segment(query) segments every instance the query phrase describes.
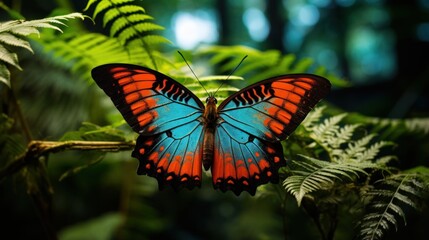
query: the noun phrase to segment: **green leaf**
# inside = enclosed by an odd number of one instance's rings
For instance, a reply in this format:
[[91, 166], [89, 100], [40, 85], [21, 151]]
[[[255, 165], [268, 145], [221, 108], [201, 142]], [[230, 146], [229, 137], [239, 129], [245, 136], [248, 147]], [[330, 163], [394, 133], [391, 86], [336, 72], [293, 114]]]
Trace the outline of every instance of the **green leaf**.
[[[11, 52], [1, 45], [0, 46], [0, 61], [2, 61], [15, 67], [20, 70], [22, 70], [20, 66], [19, 67], [18, 57], [16, 53]], [[5, 77], [4, 75], [3, 77]]]
[[110, 126], [101, 127], [97, 125], [90, 123], [84, 122], [78, 131], [71, 131], [67, 132], [61, 137], [60, 141], [70, 141], [74, 140], [93, 141], [127, 141], [124, 132]]
[[10, 87], [10, 72], [6, 65], [1, 63], [0, 64], [0, 82], [2, 82], [9, 87]]
[[91, 239], [94, 240], [101, 240], [114, 239], [116, 231], [125, 220], [123, 216], [119, 213], [109, 213], [98, 217], [78, 223], [75, 225], [69, 226], [61, 230], [59, 234], [59, 239], [64, 240]]
[[1, 44], [10, 45], [12, 46], [24, 48], [33, 53], [33, 51], [28, 41], [19, 38], [12, 34], [7, 32], [2, 32], [4, 33], [0, 33], [0, 42]]
[[403, 173], [415, 174], [415, 173], [424, 175], [428, 175], [429, 177], [429, 167], [422, 166], [418, 166], [413, 168], [403, 171], [405, 172]]

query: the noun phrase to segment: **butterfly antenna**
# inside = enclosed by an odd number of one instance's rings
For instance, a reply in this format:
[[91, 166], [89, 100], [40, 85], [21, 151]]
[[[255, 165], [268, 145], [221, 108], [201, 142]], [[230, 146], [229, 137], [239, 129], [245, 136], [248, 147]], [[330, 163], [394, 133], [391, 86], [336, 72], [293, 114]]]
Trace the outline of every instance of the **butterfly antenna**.
[[[231, 75], [235, 72], [242, 63], [248, 56], [249, 55], [245, 55], [241, 60], [239, 63], [228, 76], [225, 80], [225, 81], [229, 79]], [[224, 81], [222, 81], [222, 82], [218, 88], [214, 93], [213, 95], [215, 95], [222, 86], [224, 83]]]
[[188, 63], [183, 54], [179, 51], [178, 52], [185, 62], [188, 67], [195, 77], [204, 90], [207, 94], [209, 97], [210, 95], [199, 79], [193, 70]]

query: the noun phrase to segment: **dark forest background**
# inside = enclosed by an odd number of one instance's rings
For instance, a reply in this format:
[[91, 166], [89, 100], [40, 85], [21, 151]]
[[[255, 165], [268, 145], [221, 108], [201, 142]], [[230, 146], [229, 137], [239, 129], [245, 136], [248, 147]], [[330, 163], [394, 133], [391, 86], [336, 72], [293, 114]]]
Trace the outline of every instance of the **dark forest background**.
[[[174, 56], [176, 50], [185, 51], [201, 74], [225, 74], [222, 69], [194, 56], [202, 48], [214, 45], [237, 45], [251, 47], [262, 51], [276, 50], [283, 54], [294, 54], [297, 59], [311, 59], [314, 66], [322, 66], [329, 72], [344, 80], [343, 84], [335, 86], [327, 99], [329, 113], [347, 112], [353, 115], [347, 120], [352, 123], [373, 121], [420, 118], [428, 127], [429, 106], [429, 0], [404, 1], [396, 0], [253, 0], [249, 1], [217, 0], [162, 0], [152, 1], [137, 1], [156, 22], [165, 28], [161, 34], [173, 43], [160, 45], [159, 51]], [[47, 217], [38, 208], [37, 197], [31, 196], [26, 180], [16, 173], [0, 181], [0, 239], [46, 239], [49, 231], [41, 219], [49, 218], [60, 239], [308, 239], [321, 239], [308, 211], [298, 208], [293, 198], [282, 203], [275, 197], [252, 197], [246, 193], [237, 197], [233, 194], [213, 190], [206, 176], [201, 189], [176, 192], [169, 189], [159, 191], [155, 179], [135, 175], [138, 161], [130, 157], [130, 151], [108, 154], [101, 160], [98, 153], [83, 151], [65, 151], [50, 155], [46, 171], [50, 178], [39, 181], [49, 181], [50, 189], [43, 189], [52, 193], [52, 215]], [[112, 122], [118, 113], [95, 85], [70, 72], [73, 63], [59, 63], [43, 42], [43, 31], [40, 37], [30, 39], [34, 54], [24, 51], [18, 53], [23, 71], [12, 70], [13, 91], [22, 108], [22, 114], [27, 119], [32, 139], [52, 140], [61, 138], [65, 133], [92, 126], [81, 124], [87, 122], [103, 125]], [[393, 152], [399, 160], [397, 166], [402, 170], [420, 166], [429, 167], [429, 128], [422, 132], [399, 134], [385, 132], [383, 138], [396, 143]], [[75, 12], [91, 16], [91, 9], [84, 13], [87, 0], [23, 0], [19, 1], [1, 1], [2, 5], [17, 12], [28, 20]], [[407, 208], [407, 225], [398, 227], [398, 234], [394, 231], [385, 239], [424, 239], [429, 215], [427, 208], [422, 207], [422, 213]], [[350, 239], [355, 236], [353, 227], [358, 221], [343, 209], [334, 239]], [[70, 29], [84, 29], [89, 32], [107, 33], [99, 18], [93, 22], [88, 18], [83, 21], [77, 20], [66, 22]], [[6, 87], [1, 85], [3, 114], [12, 108], [7, 100], [10, 96]], [[9, 12], [0, 10], [0, 21], [12, 20], [14, 16]], [[72, 173], [67, 172], [82, 165], [86, 166]], [[127, 126], [123, 125], [119, 128], [127, 133]], [[71, 173], [59, 181], [65, 172]], [[0, 168], [7, 163], [0, 160]]]

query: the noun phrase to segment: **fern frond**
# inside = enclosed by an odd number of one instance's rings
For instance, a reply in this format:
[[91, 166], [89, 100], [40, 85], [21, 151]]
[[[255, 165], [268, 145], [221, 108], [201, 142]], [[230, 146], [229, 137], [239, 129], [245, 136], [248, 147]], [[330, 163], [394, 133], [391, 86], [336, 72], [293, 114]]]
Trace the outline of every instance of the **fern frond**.
[[[212, 46], [197, 50], [198, 54], [211, 56], [210, 62], [215, 65], [216, 64], [220, 64], [220, 70], [224, 72], [230, 72], [236, 67], [242, 56], [248, 55], [248, 58], [242, 64], [235, 74], [246, 77], [249, 82], [252, 83], [271, 77], [285, 74], [309, 72], [311, 67], [313, 66], [313, 60], [309, 58], [305, 58], [300, 60], [296, 60], [296, 56], [292, 54], [282, 55], [280, 51], [275, 50], [261, 51], [252, 48], [241, 46]], [[334, 85], [346, 86], [345, 81], [331, 74], [329, 78]], [[319, 71], [320, 75], [328, 77], [328, 74], [324, 71]]]
[[148, 58], [147, 53], [141, 48], [131, 48], [120, 44], [116, 39], [105, 36], [101, 34], [92, 33], [75, 36], [70, 39], [65, 39], [59, 38], [49, 42], [43, 43], [47, 51], [51, 51], [57, 58], [62, 59], [62, 62], [69, 64], [72, 63], [71, 71], [87, 81], [92, 82], [89, 70], [96, 66], [107, 63], [116, 62], [125, 62], [143, 65], [141, 61]]
[[393, 143], [385, 141], [379, 141], [381, 142], [377, 142], [371, 145], [365, 150], [363, 152], [356, 154], [356, 157], [352, 159], [358, 162], [370, 161], [374, 160], [382, 148], [388, 146], [392, 146], [393, 144]]
[[[118, 18], [117, 21], [116, 21], [111, 25], [122, 25], [122, 27], [128, 24], [128, 23], [123, 21], [129, 20], [131, 23], [144, 21], [147, 20], [152, 20], [153, 18], [152, 16], [146, 15], [144, 9], [141, 7], [137, 7], [137, 8], [133, 5], [122, 5], [124, 6], [119, 6], [116, 8], [110, 8], [105, 12], [105, 16], [103, 19], [103, 26], [106, 26], [113, 19], [117, 18]], [[129, 19], [119, 18], [121, 14], [124, 14], [129, 15], [128, 18]], [[94, 14], [94, 19], [97, 13], [95, 11]], [[112, 31], [115, 32], [113, 28], [112, 26]]]
[[80, 13], [72, 13], [70, 14], [34, 20], [27, 21], [23, 20], [15, 20], [6, 22], [0, 24], [0, 33], [7, 32], [18, 35], [23, 36], [27, 36], [34, 33], [39, 34], [38, 28], [50, 28], [62, 32], [62, 30], [57, 25], [66, 26], [63, 22], [68, 20], [73, 19], [79, 18], [83, 20], [85, 16]]
[[85, 17], [80, 13], [72, 13], [70, 14], [28, 21], [22, 20], [16, 20], [0, 23], [0, 81], [10, 86], [10, 73], [6, 65], [7, 64], [11, 65], [21, 70], [19, 63], [17, 54], [8, 48], [13, 47], [24, 48], [33, 53], [33, 51], [28, 41], [22, 38], [31, 34], [35, 34], [40, 35], [38, 28], [47, 28], [56, 30], [62, 32], [61, 28], [57, 26], [65, 26], [64, 21], [77, 18], [83, 19]]
[[398, 119], [393, 119], [373, 118], [367, 118], [367, 122], [371, 124], [379, 125], [381, 127], [387, 127], [396, 129], [399, 128], [403, 128], [412, 133], [417, 133], [421, 134], [426, 135], [429, 133], [429, 118], [420, 118]]
[[[382, 148], [393, 145], [391, 142], [383, 141], [372, 143], [376, 135], [374, 134], [368, 134], [358, 139], [354, 139], [354, 135], [356, 131], [361, 125], [359, 124], [348, 124], [341, 127], [340, 122], [348, 115], [344, 114], [340, 114], [326, 119], [320, 124], [313, 124], [307, 123], [302, 126], [310, 133], [310, 137], [326, 150], [329, 154], [332, 161], [337, 162], [368, 162], [377, 161], [376, 158]], [[381, 159], [379, 163], [389, 161], [394, 159], [392, 156]], [[319, 115], [322, 113], [316, 113]]]
[[342, 159], [354, 159], [358, 157], [358, 155], [360, 155], [367, 149], [367, 145], [369, 145], [370, 141], [376, 136], [373, 134], [369, 134], [355, 141], [349, 143], [347, 148], [344, 151], [345, 154], [343, 155]]
[[346, 125], [340, 128], [339, 128], [338, 132], [335, 133], [335, 137], [326, 139], [326, 143], [333, 148], [340, 148], [342, 145], [343, 144], [347, 143], [352, 137], [355, 131], [359, 126], [360, 125], [355, 124], [353, 125]]
[[103, 22], [103, 26], [109, 27], [110, 37], [118, 39], [119, 43], [124, 46], [132, 45], [135, 47], [140, 47], [146, 51], [147, 55], [151, 61], [151, 67], [158, 69], [155, 57], [152, 53], [154, 46], [161, 43], [170, 43], [169, 40], [162, 36], [154, 33], [154, 31], [162, 30], [165, 29], [161, 26], [152, 22], [153, 18], [145, 13], [144, 8], [136, 4], [131, 0], [111, 0], [107, 1], [99, 0], [88, 1], [85, 11], [91, 7], [96, 6], [93, 15], [94, 20], [98, 16], [102, 14]]
[[22, 39], [8, 32], [3, 32], [5, 33], [0, 33], [0, 43], [3, 44], [7, 44], [14, 47], [18, 47], [23, 48], [27, 50], [32, 53], [33, 53], [33, 51], [28, 41]]
[[429, 118], [411, 118], [413, 119], [408, 119], [404, 121], [405, 126], [411, 131], [414, 132], [421, 132], [426, 135], [429, 134]]
[[310, 127], [309, 129], [312, 133], [315, 139], [320, 139], [323, 141], [330, 141], [326, 138], [329, 136], [335, 136], [336, 134], [339, 130], [339, 122], [346, 117], [346, 114], [340, 114], [324, 120], [323, 123]]
[[368, 208], [369, 212], [363, 217], [359, 224], [360, 232], [360, 239], [368, 240], [381, 239], [387, 231], [393, 227], [398, 231], [399, 219], [402, 219], [403, 223], [406, 224], [406, 216], [404, 207], [408, 206], [417, 210], [419, 207], [424, 195], [427, 194], [427, 190], [422, 183], [423, 180], [416, 174], [397, 174], [382, 180], [378, 181], [378, 188], [375, 188], [367, 192], [364, 197], [369, 200]]
[[331, 153], [331, 157], [333, 160], [338, 153], [338, 149], [340, 149], [340, 146], [346, 142], [350, 139], [350, 135], [354, 130], [358, 126], [346, 126], [342, 129], [339, 125], [339, 123], [347, 114], [341, 114], [329, 118], [324, 120], [321, 124], [308, 125], [304, 125], [304, 126], [310, 134], [310, 137], [314, 140], [327, 151], [333, 150]]
[[5, 62], [6, 63], [15, 67], [20, 70], [22, 70], [22, 69], [19, 64], [18, 57], [16, 53], [10, 51], [4, 47], [5, 46], [0, 45], [0, 59], [2, 66]]
[[368, 174], [362, 169], [364, 169], [362, 165], [353, 163], [343, 164], [328, 162], [319, 160], [305, 156], [303, 156], [303, 161], [293, 161], [293, 165], [296, 166], [291, 170], [292, 176], [290, 176], [284, 180], [283, 185], [287, 191], [293, 195], [296, 199], [299, 206], [303, 198], [308, 194], [315, 191], [329, 189], [337, 182], [342, 182], [351, 181], [363, 174]]
[[429, 132], [429, 118], [417, 118], [397, 119], [393, 119], [372, 117], [366, 116], [356, 113], [350, 113], [348, 120], [361, 123], [373, 128], [370, 130], [379, 134], [381, 139], [385, 139], [394, 140], [405, 134], [413, 134], [415, 137], [425, 139]]
[[2, 82], [6, 85], [10, 87], [10, 72], [7, 67], [6, 65], [2, 64], [0, 64], [0, 82]]
[[312, 111], [309, 112], [307, 116], [301, 124], [304, 127], [308, 129], [315, 125], [321, 120], [323, 111], [325, 110], [326, 106], [315, 107]]

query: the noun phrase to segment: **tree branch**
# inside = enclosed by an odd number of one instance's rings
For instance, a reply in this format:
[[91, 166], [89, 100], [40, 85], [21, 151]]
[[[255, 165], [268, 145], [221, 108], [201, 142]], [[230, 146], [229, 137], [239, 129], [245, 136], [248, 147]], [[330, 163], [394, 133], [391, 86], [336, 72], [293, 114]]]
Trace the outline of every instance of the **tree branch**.
[[118, 142], [96, 141], [67, 141], [63, 142], [51, 141], [31, 141], [28, 145], [26, 152], [16, 158], [11, 162], [7, 166], [0, 170], [0, 183], [6, 176], [14, 174], [24, 167], [34, 161], [36, 161], [41, 157], [51, 153], [59, 152], [67, 150], [82, 150], [86, 151], [91, 150], [95, 150], [113, 152], [132, 150], [135, 146], [135, 142]]

